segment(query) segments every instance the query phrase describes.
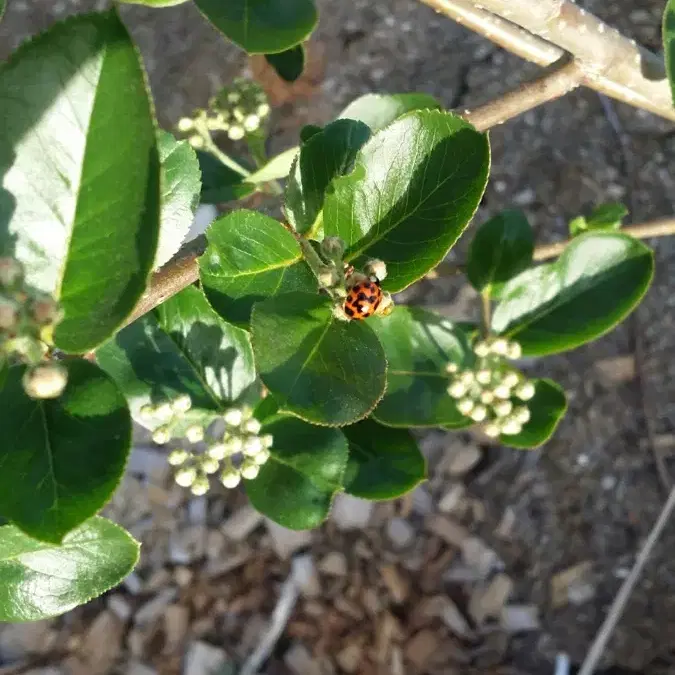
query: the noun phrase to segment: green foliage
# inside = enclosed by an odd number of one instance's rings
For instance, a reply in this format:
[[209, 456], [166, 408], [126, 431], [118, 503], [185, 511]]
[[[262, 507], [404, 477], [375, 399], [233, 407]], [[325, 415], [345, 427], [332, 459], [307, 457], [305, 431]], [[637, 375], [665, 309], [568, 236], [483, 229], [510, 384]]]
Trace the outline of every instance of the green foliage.
[[242, 199], [254, 193], [256, 189], [255, 185], [247, 180], [242, 174], [226, 166], [211, 154], [204, 151], [196, 151], [202, 178], [200, 202], [204, 204], [215, 204]]
[[105, 519], [97, 517], [89, 520], [67, 535], [60, 545], [49, 544], [30, 538], [13, 525], [0, 526], [0, 621], [18, 622], [35, 621], [59, 615], [100, 595], [119, 583], [131, 572], [139, 558], [139, 544], [124, 530]]
[[574, 239], [556, 262], [527, 270], [506, 284], [492, 318], [492, 328], [496, 333], [505, 335], [518, 341], [526, 355], [545, 355], [569, 350], [591, 341], [604, 334], [627, 316], [637, 305], [649, 287], [653, 274], [654, 263], [652, 251], [642, 243], [626, 235], [616, 233], [599, 232], [584, 234]]
[[387, 94], [376, 94], [370, 93], [362, 96], [353, 101], [340, 113], [339, 118], [356, 120], [364, 123], [374, 132], [381, 130], [406, 113], [415, 110], [437, 110], [441, 108], [440, 103], [432, 96], [421, 93]]
[[6, 8], [6, 0], [0, 0], [0, 19], [2, 19], [2, 17]]
[[327, 517], [333, 498], [337, 491], [342, 489], [344, 473], [348, 457], [347, 440], [341, 431], [334, 428], [313, 426], [295, 418], [281, 417], [272, 420], [263, 426], [263, 433], [273, 434], [274, 442], [269, 459], [261, 469], [257, 478], [246, 485], [246, 491], [254, 507], [281, 525], [293, 529], [309, 529], [317, 526]]
[[405, 430], [389, 428], [368, 419], [343, 429], [349, 443], [349, 460], [345, 474], [344, 483], [346, 492], [361, 498], [373, 500], [386, 500], [400, 497], [416, 487], [426, 478], [426, 462], [411, 435]]
[[199, 262], [201, 283], [211, 305], [226, 321], [243, 326], [248, 325], [254, 303], [279, 294], [297, 290], [316, 291], [317, 284], [309, 268], [302, 259], [300, 247], [294, 236], [277, 221], [254, 211], [239, 210], [215, 221], [207, 231], [208, 247]]
[[501, 213], [482, 224], [476, 232], [469, 248], [467, 264], [467, 277], [476, 290], [492, 295], [507, 281], [531, 265], [534, 246], [534, 239], [532, 230], [523, 212], [509, 210]]
[[0, 199], [0, 247], [25, 263], [28, 283], [60, 299], [65, 315], [54, 336], [56, 346], [67, 352], [79, 353], [90, 350], [112, 335], [130, 313], [143, 292], [155, 258], [159, 226], [159, 162], [154, 121], [141, 63], [124, 27], [115, 12], [77, 17], [58, 25], [21, 48], [8, 63], [0, 66], [0, 173], [4, 190]]
[[340, 236], [348, 244], [346, 259], [360, 266], [367, 258], [379, 258], [387, 264], [389, 274], [382, 287], [392, 292], [401, 290], [422, 277], [441, 261], [469, 223], [479, 203], [486, 185], [489, 168], [489, 148], [487, 136], [476, 131], [462, 119], [450, 113], [424, 110], [408, 113], [372, 136], [359, 152], [352, 172], [333, 181], [333, 190], [326, 196], [323, 219], [325, 235]]
[[189, 0], [119, 0], [120, 2], [130, 4], [136, 4], [143, 5], [156, 8], [173, 6], [177, 5], [182, 4]]
[[67, 533], [98, 512], [111, 496], [123, 473], [131, 441], [131, 421], [126, 402], [111, 378], [95, 365], [84, 360], [77, 359], [64, 362], [68, 372], [68, 385], [58, 399], [38, 400], [29, 398], [24, 391], [21, 380], [26, 367], [10, 368], [4, 387], [0, 391], [0, 409], [2, 418], [3, 442], [0, 446], [0, 513], [33, 538], [58, 544]]
[[675, 0], [668, 0], [664, 11], [662, 28], [664, 52], [666, 69], [671, 88], [673, 101], [673, 105], [675, 105]]
[[292, 166], [299, 149], [298, 147], [292, 147], [287, 150], [282, 152], [271, 159], [256, 172], [250, 174], [246, 179], [248, 183], [259, 184], [283, 178], [289, 175]]
[[419, 308], [398, 306], [389, 317], [370, 319], [369, 323], [383, 345], [388, 363], [387, 380], [387, 389], [384, 397], [373, 413], [373, 418], [382, 424], [394, 427], [431, 427], [440, 426], [459, 428], [470, 426], [471, 422], [459, 412], [454, 401], [446, 392], [450, 381], [445, 369], [448, 363], [456, 363], [461, 369], [470, 366], [474, 359], [468, 338], [474, 327], [458, 325], [439, 315]]
[[317, 22], [317, 15], [313, 0], [226, 0], [195, 0], [195, 4], [210, 22], [230, 39], [250, 54], [267, 54], [283, 52], [303, 42], [312, 32]]
[[570, 237], [574, 237], [587, 231], [612, 231], [619, 230], [621, 226], [623, 218], [628, 214], [628, 209], [622, 204], [613, 202], [600, 205], [594, 209], [589, 217], [579, 216], [570, 221], [569, 226]]
[[293, 82], [301, 76], [305, 65], [305, 50], [304, 45], [300, 44], [285, 51], [274, 54], [266, 54], [265, 59], [275, 70], [282, 79], [288, 82]]
[[329, 299], [315, 294], [295, 292], [273, 297], [255, 305], [251, 319], [252, 341], [257, 365], [262, 381], [278, 401], [282, 409], [314, 424], [342, 426], [355, 422], [369, 414], [383, 395], [386, 382], [386, 362], [384, 352], [374, 333], [364, 321], [344, 322], [334, 317]]

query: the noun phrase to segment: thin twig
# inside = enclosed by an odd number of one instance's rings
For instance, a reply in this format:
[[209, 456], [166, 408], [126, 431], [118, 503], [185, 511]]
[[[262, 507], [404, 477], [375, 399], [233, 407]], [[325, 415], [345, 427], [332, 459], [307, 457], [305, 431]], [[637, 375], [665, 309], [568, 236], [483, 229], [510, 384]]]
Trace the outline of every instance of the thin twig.
[[624, 581], [586, 657], [577, 675], [592, 675], [620, 618], [638, 580], [665, 526], [670, 518], [675, 507], [675, 488], [670, 494], [660, 514], [638, 556], [629, 575]]

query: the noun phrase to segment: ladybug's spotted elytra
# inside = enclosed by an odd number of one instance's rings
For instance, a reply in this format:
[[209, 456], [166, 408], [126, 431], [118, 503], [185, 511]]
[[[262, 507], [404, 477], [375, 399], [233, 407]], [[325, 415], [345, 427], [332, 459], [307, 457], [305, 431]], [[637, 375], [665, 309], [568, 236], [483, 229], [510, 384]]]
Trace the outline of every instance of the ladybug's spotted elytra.
[[350, 288], [344, 303], [344, 313], [351, 319], [362, 320], [371, 316], [375, 313], [381, 302], [383, 297], [383, 293], [379, 281], [371, 277], [371, 279], [358, 282]]

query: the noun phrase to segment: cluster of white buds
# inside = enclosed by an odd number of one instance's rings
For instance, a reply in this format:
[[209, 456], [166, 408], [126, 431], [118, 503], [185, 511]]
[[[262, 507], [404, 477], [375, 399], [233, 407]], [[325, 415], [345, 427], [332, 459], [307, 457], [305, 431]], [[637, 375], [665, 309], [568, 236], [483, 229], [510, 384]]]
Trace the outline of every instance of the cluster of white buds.
[[244, 479], [251, 480], [257, 477], [261, 467], [269, 460], [273, 439], [270, 434], [260, 435], [261, 423], [254, 417], [250, 407], [231, 408], [219, 416], [226, 428], [219, 438], [210, 437], [202, 426], [180, 424], [181, 419], [191, 406], [190, 396], [183, 395], [172, 401], [153, 406], [143, 406], [142, 414], [167, 419], [153, 433], [153, 440], [159, 444], [165, 444], [174, 439], [183, 438], [191, 445], [203, 444], [201, 449], [194, 447], [182, 447], [175, 449], [169, 454], [168, 461], [175, 469], [175, 480], [178, 485], [190, 489], [195, 496], [205, 495], [210, 486], [209, 477], [218, 473], [221, 483], [227, 488], [234, 488]]
[[449, 363], [446, 370], [453, 377], [447, 392], [456, 402], [458, 410], [465, 416], [482, 425], [483, 431], [490, 437], [495, 438], [500, 435], [515, 435], [520, 433], [523, 427], [531, 418], [530, 408], [525, 404], [535, 395], [535, 384], [507, 362], [511, 359], [518, 359], [522, 354], [522, 349], [518, 343], [498, 337], [492, 337], [485, 340], [478, 340], [472, 348], [477, 358], [476, 365], [471, 369], [461, 371], [456, 363]]

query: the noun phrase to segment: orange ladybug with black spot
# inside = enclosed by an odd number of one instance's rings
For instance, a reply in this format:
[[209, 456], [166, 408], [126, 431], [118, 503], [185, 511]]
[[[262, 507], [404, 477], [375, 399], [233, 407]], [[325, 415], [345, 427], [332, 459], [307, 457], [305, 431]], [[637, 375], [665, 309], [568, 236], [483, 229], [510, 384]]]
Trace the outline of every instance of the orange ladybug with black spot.
[[379, 280], [374, 275], [357, 282], [349, 288], [347, 296], [344, 303], [344, 312], [350, 319], [359, 320], [365, 319], [373, 315], [381, 304], [383, 297], [383, 292], [381, 288]]

